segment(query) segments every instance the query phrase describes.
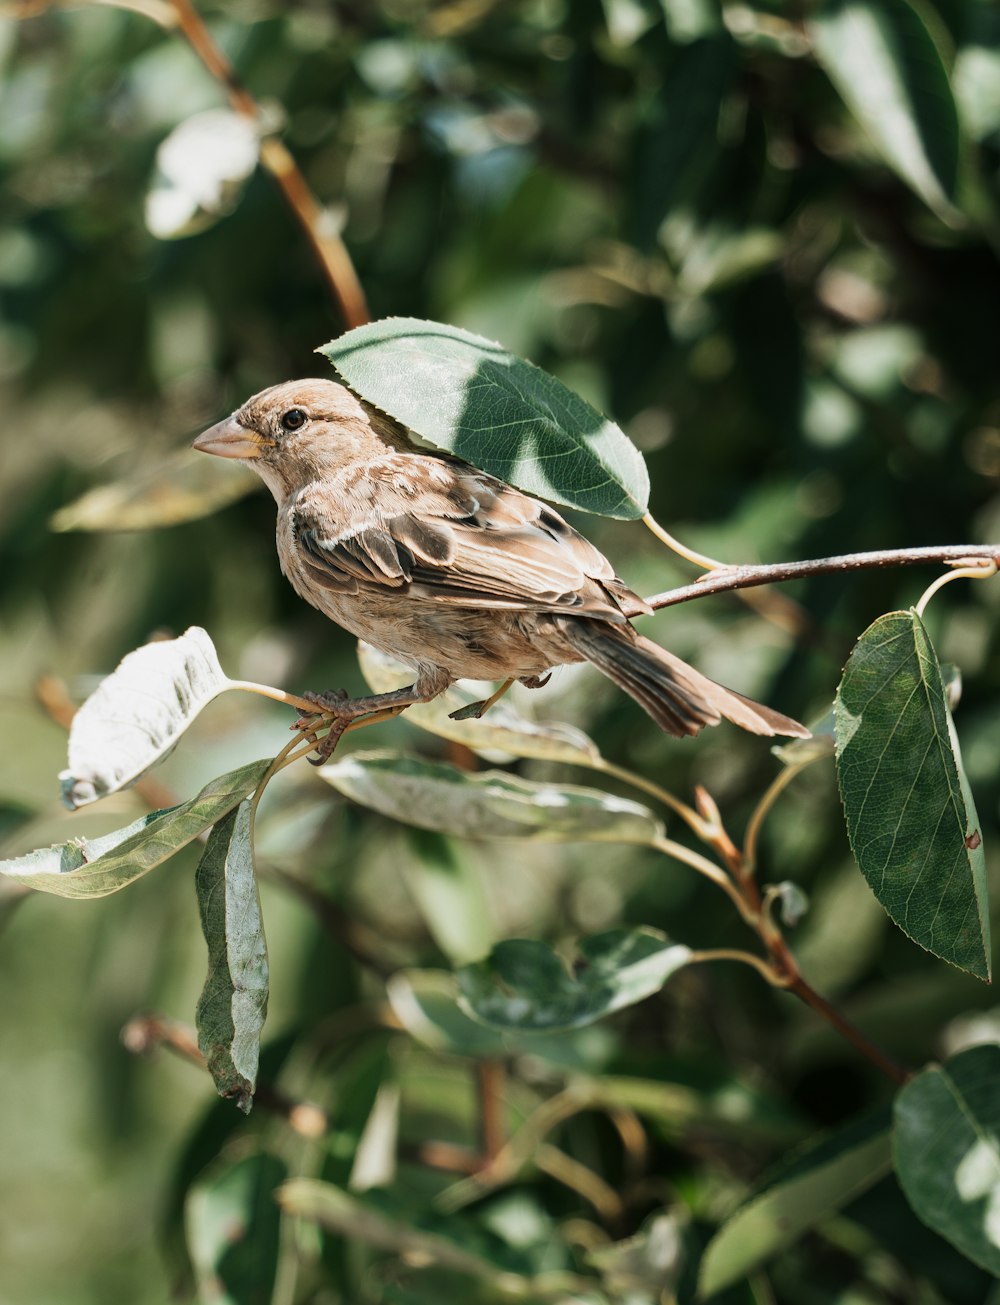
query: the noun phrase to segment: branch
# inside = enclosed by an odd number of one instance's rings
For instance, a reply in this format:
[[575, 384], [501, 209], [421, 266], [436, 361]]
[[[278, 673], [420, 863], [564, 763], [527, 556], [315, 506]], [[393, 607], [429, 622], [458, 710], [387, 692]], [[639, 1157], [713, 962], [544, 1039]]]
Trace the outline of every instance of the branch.
[[[716, 569], [690, 584], [652, 596], [646, 600], [651, 607], [658, 610], [708, 595], [822, 574], [920, 564], [975, 565], [977, 561], [983, 566], [1000, 565], [1000, 544], [934, 546], [908, 549], [882, 550], [795, 562], [766, 565], [735, 566]], [[636, 611], [626, 611], [626, 615], [638, 615]]]

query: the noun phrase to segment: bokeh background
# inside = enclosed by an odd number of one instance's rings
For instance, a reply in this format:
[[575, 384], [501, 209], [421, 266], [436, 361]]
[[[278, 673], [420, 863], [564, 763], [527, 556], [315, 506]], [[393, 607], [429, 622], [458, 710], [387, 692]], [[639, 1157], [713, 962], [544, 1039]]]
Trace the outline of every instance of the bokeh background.
[[[1000, 20], [988, 0], [879, 5], [902, 33], [895, 51], [932, 180], [916, 181], [863, 121], [801, 6], [704, 0], [385, 0], [368, 4], [235, 1], [204, 6], [213, 31], [342, 229], [375, 317], [413, 314], [467, 326], [546, 367], [619, 422], [648, 457], [654, 514], [690, 545], [730, 561], [778, 561], [874, 548], [986, 540], [1000, 536], [1000, 394], [997, 387]], [[8, 5], [0, 23], [0, 856], [123, 825], [145, 808], [134, 793], [71, 816], [57, 800], [66, 739], [59, 713], [150, 635], [204, 625], [230, 674], [290, 688], [363, 687], [351, 641], [296, 599], [277, 572], [270, 497], [246, 493], [239, 469], [185, 452], [191, 437], [264, 385], [328, 369], [312, 351], [343, 328], [316, 260], [270, 176], [254, 171], [224, 219], [184, 239], [157, 239], [144, 218], [159, 146], [175, 127], [226, 98], [179, 35], [157, 24], [170, 5]], [[95, 903], [0, 899], [0, 1302], [53, 1305], [189, 1299], [193, 1288], [181, 1217], [185, 1191], [205, 1166], [265, 1144], [298, 1156], [266, 1110], [244, 1122], [196, 1069], [165, 1053], [137, 1059], [119, 1041], [121, 1026], [144, 1010], [191, 1022], [205, 967], [188, 851], [125, 893]], [[392, 1191], [404, 1208], [450, 1180], [411, 1162], [428, 1138], [475, 1142], [472, 1062], [432, 1052], [392, 1023], [384, 979], [404, 966], [447, 967], [469, 947], [516, 934], [560, 940], [623, 922], [651, 924], [694, 946], [746, 945], [726, 903], [682, 867], [633, 851], [445, 845], [346, 806], [309, 772], [289, 778], [262, 815], [261, 881], [273, 976], [265, 1062], [274, 1077], [329, 1110], [334, 1131], [308, 1164], [344, 1175], [379, 1085], [401, 1089], [404, 1167]], [[704, 1115], [649, 1130], [640, 1164], [597, 1111], [567, 1123], [558, 1144], [627, 1196], [603, 1222], [580, 1194], [539, 1173], [503, 1196], [556, 1267], [581, 1267], [572, 1220], [619, 1240], [666, 1202], [708, 1229], [789, 1142], [886, 1100], [887, 1087], [810, 1014], [738, 971], [698, 967], [648, 1002], [575, 1041], [562, 1069], [543, 1057], [513, 1066], [512, 1111], [525, 1111], [576, 1069], [693, 1085]], [[814, 906], [793, 939], [807, 976], [901, 1058], [914, 1062], [1000, 1029], [991, 991], [920, 952], [885, 921], [850, 859], [829, 764], [805, 773], [773, 813], [764, 839], [763, 874], [803, 884]], [[913, 603], [934, 573], [902, 570], [817, 579], [786, 589], [799, 607], [791, 632], [729, 596], [661, 613], [643, 628], [713, 676], [810, 722], [828, 710], [851, 641], [881, 612]], [[726, 726], [684, 745], [659, 736], [632, 703], [587, 671], [563, 671], [524, 708], [588, 728], [608, 756], [685, 795], [705, 783], [736, 832], [776, 767], [763, 743]], [[849, 1233], [808, 1239], [739, 1301], [985, 1301], [986, 1277], [946, 1256], [914, 1260], [915, 1225], [889, 1191], [879, 1216], [857, 1210]], [[936, 598], [928, 618], [940, 651], [965, 680], [957, 722], [995, 874], [1000, 736], [998, 585], [957, 583]], [[288, 712], [231, 694], [214, 704], [157, 775], [181, 798], [227, 767], [275, 751], [287, 741]], [[425, 1301], [419, 1282], [330, 1242], [324, 1265], [283, 1281], [277, 1300]], [[640, 526], [578, 520], [640, 592], [661, 591], [692, 573]], [[744, 1133], [722, 1134], [708, 1103], [729, 1089], [755, 1101]], [[359, 743], [448, 754], [403, 720]], [[420, 871], [452, 859], [463, 886], [443, 908]], [[488, 1234], [513, 1246], [509, 1209], [497, 1203]], [[469, 1300], [468, 1287], [435, 1281], [434, 1300]], [[943, 98], [926, 42], [949, 73]]]

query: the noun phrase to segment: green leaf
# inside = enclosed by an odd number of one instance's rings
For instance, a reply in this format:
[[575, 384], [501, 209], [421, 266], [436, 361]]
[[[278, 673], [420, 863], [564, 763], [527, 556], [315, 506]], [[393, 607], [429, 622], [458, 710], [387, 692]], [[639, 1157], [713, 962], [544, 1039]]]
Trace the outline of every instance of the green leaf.
[[[538, 722], [521, 715], [506, 698], [497, 702], [482, 719], [452, 720], [450, 714], [477, 701], [477, 695], [455, 684], [430, 702], [417, 704], [407, 709], [405, 720], [435, 735], [461, 744], [490, 759], [525, 758], [593, 767], [601, 759], [597, 744], [580, 730], [557, 721]], [[386, 692], [413, 683], [413, 670], [363, 641], [358, 642], [358, 658], [364, 678], [375, 693]]]
[[996, 1090], [1000, 1077], [1000, 1046], [972, 1047], [940, 1065], [927, 1066], [902, 1088], [895, 1101], [893, 1143], [896, 1168], [901, 1186], [917, 1216], [971, 1259], [994, 1275], [1000, 1275], [1000, 1096]]
[[947, 75], [936, 45], [917, 8], [904, 0], [828, 0], [810, 24], [818, 59], [843, 99], [888, 164], [909, 184], [942, 219], [952, 221], [959, 152], [958, 116]]
[[227, 773], [206, 785], [196, 797], [178, 806], [145, 815], [123, 829], [95, 839], [79, 839], [27, 854], [17, 859], [0, 862], [0, 873], [29, 887], [68, 898], [100, 897], [118, 891], [162, 863], [222, 818], [254, 790], [272, 762], [264, 758]]
[[687, 0], [686, 6], [675, 4], [667, 10], [668, 23], [674, 11], [681, 22], [686, 17], [714, 32], [710, 39], [697, 40], [676, 54], [646, 121], [640, 129], [637, 146], [635, 221], [636, 242], [647, 251], [654, 247], [661, 222], [688, 196], [692, 182], [709, 168], [718, 151], [718, 126], [721, 104], [734, 80], [738, 65], [735, 44], [724, 30], [716, 37], [713, 25], [721, 25], [718, 13], [704, 0]]
[[177, 741], [206, 704], [228, 687], [229, 681], [222, 671], [211, 637], [200, 627], [191, 627], [177, 639], [152, 642], [128, 654], [78, 710], [72, 722], [69, 739], [69, 768], [59, 775], [66, 804], [75, 809], [133, 784], [176, 745]]
[[436, 970], [407, 969], [395, 973], [387, 980], [386, 993], [394, 1014], [409, 1034], [420, 1042], [436, 1051], [443, 1051], [449, 1054], [491, 1059], [506, 1057], [510, 1051], [510, 1042], [501, 1034], [470, 1018], [459, 1006], [457, 984], [453, 973]]
[[355, 752], [319, 769], [320, 776], [351, 800], [407, 824], [452, 835], [477, 839], [521, 839], [552, 842], [609, 842], [651, 845], [662, 833], [662, 825], [648, 809], [631, 801], [588, 788], [532, 782], [496, 770], [471, 774], [446, 764], [426, 761], [395, 752]]
[[622, 431], [554, 377], [503, 349], [499, 344], [453, 326], [411, 318], [391, 318], [356, 328], [319, 349], [356, 393], [415, 432], [421, 439], [529, 492], [579, 510], [625, 519], [641, 518], [648, 504], [649, 480], [642, 457]]
[[519, 1274], [499, 1272], [497, 1264], [478, 1255], [441, 1233], [427, 1232], [389, 1216], [332, 1184], [307, 1178], [288, 1181], [277, 1193], [278, 1204], [288, 1214], [316, 1223], [331, 1232], [413, 1260], [423, 1266], [436, 1265], [476, 1277], [503, 1278], [509, 1288], [527, 1287], [527, 1280]]
[[582, 939], [578, 944], [579, 956], [571, 971], [548, 943], [527, 939], [511, 939], [497, 945], [486, 960], [461, 968], [457, 973], [463, 1004], [473, 1016], [491, 1027], [524, 1033], [581, 1027], [625, 1006], [632, 1005], [660, 990], [670, 977], [688, 961], [691, 949], [650, 928], [612, 930]]
[[702, 1260], [699, 1275], [699, 1296], [707, 1298], [735, 1283], [825, 1219], [834, 1214], [892, 1170], [888, 1120], [881, 1114], [855, 1122], [818, 1144], [813, 1143], [774, 1172], [765, 1188], [729, 1218], [709, 1243]]
[[194, 457], [189, 450], [183, 450], [159, 461], [151, 460], [147, 455], [136, 469], [107, 484], [97, 486], [57, 511], [50, 520], [55, 531], [131, 531], [157, 529], [204, 517], [260, 489], [262, 481], [251, 471], [227, 459]]
[[418, 906], [422, 917], [432, 937], [451, 962], [460, 963], [479, 957], [492, 945], [496, 937], [482, 871], [467, 847], [434, 832], [413, 830], [407, 842], [412, 854], [404, 859], [401, 868], [404, 879]]
[[260, 1036], [266, 1015], [268, 994], [268, 962], [257, 888], [253, 850], [253, 800], [246, 798], [213, 828], [196, 873], [196, 885], [202, 928], [208, 947], [208, 975], [195, 1012], [199, 1045], [220, 1096], [234, 1097], [239, 1108], [247, 1114], [251, 1107], [259, 1060]]
[[190, 1188], [185, 1204], [185, 1227], [187, 1244], [195, 1274], [199, 1305], [261, 1305], [270, 1300], [277, 1273], [280, 1244], [280, 1210], [274, 1199], [275, 1190], [287, 1177], [287, 1165], [275, 1156], [259, 1152], [222, 1167], [214, 1166]]
[[920, 946], [987, 981], [990, 974], [990, 944], [985, 863], [978, 818], [960, 764], [937, 657], [919, 615], [910, 611], [885, 614], [864, 632], [852, 652], [839, 687], [835, 707], [838, 777], [852, 849], [869, 885], [890, 917]]

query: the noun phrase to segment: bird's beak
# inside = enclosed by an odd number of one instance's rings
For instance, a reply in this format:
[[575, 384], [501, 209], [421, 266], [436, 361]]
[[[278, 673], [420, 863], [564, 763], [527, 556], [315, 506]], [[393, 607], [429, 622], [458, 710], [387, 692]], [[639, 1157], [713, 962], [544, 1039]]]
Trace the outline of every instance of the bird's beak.
[[231, 416], [204, 431], [193, 442], [194, 449], [221, 457], [240, 459], [254, 459], [261, 456], [266, 441], [256, 432], [248, 430], [242, 426]]

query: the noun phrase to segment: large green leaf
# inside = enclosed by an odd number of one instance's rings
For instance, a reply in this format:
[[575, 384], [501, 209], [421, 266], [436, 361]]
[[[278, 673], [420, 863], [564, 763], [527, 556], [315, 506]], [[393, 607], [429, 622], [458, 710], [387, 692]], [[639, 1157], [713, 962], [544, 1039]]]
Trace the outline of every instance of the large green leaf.
[[0, 863], [0, 873], [32, 888], [68, 898], [100, 897], [118, 891], [165, 861], [232, 810], [255, 788], [272, 762], [264, 758], [222, 775], [206, 785], [196, 797], [178, 806], [147, 814], [124, 828], [96, 839], [77, 839]]
[[811, 22], [815, 50], [825, 71], [886, 162], [943, 218], [955, 217], [953, 207], [959, 155], [958, 116], [948, 77], [936, 45], [917, 8], [906, 0], [827, 0]]
[[529, 939], [512, 939], [499, 943], [486, 960], [462, 967], [456, 974], [465, 1006], [473, 1016], [491, 1027], [520, 1032], [548, 1031], [580, 1027], [654, 994], [690, 959], [690, 949], [649, 928], [618, 929], [581, 939], [577, 945], [579, 956], [571, 971], [548, 943]]
[[390, 318], [353, 329], [320, 349], [354, 391], [429, 442], [531, 493], [580, 510], [626, 519], [642, 517], [647, 507], [649, 482], [643, 458], [622, 431], [554, 377], [503, 349], [499, 344], [450, 325], [410, 318]]
[[280, 1211], [274, 1199], [275, 1189], [288, 1177], [285, 1162], [265, 1152], [248, 1155], [231, 1164], [213, 1166], [200, 1176], [187, 1195], [185, 1206], [185, 1226], [188, 1249], [197, 1282], [199, 1305], [266, 1305], [276, 1278], [280, 1243]]
[[229, 686], [210, 636], [200, 627], [190, 627], [180, 638], [152, 642], [126, 655], [112, 674], [106, 677], [75, 714], [70, 731], [68, 769], [59, 775], [67, 805], [77, 808], [132, 784], [170, 751], [203, 707]]
[[978, 818], [961, 768], [939, 663], [923, 623], [913, 610], [882, 615], [859, 639], [845, 668], [835, 704], [838, 779], [852, 848], [865, 877], [888, 914], [914, 941], [940, 957], [986, 980], [990, 974], [990, 942], [985, 862]]
[[924, 1069], [900, 1090], [895, 1103], [893, 1140], [896, 1168], [901, 1186], [918, 1217], [990, 1273], [1000, 1274], [1000, 1047], [992, 1045], [970, 1048], [944, 1063]]
[[267, 952], [258, 897], [253, 848], [253, 800], [246, 798], [213, 828], [195, 876], [202, 928], [208, 947], [208, 974], [195, 1012], [199, 1045], [220, 1095], [234, 1098], [241, 1111], [250, 1112], [259, 1059], [260, 1037], [266, 1015], [268, 994]]
[[708, 1298], [738, 1281], [873, 1185], [891, 1169], [888, 1119], [881, 1114], [849, 1126], [792, 1157], [772, 1174], [766, 1186], [726, 1221], [708, 1245], [700, 1266], [699, 1283], [701, 1297]]
[[523, 839], [554, 842], [612, 842], [650, 845], [662, 834], [662, 825], [648, 809], [637, 803], [585, 787], [532, 782], [498, 771], [468, 773], [453, 766], [386, 751], [355, 752], [321, 768], [319, 774], [336, 789], [354, 801], [404, 823], [452, 835], [480, 839]]

